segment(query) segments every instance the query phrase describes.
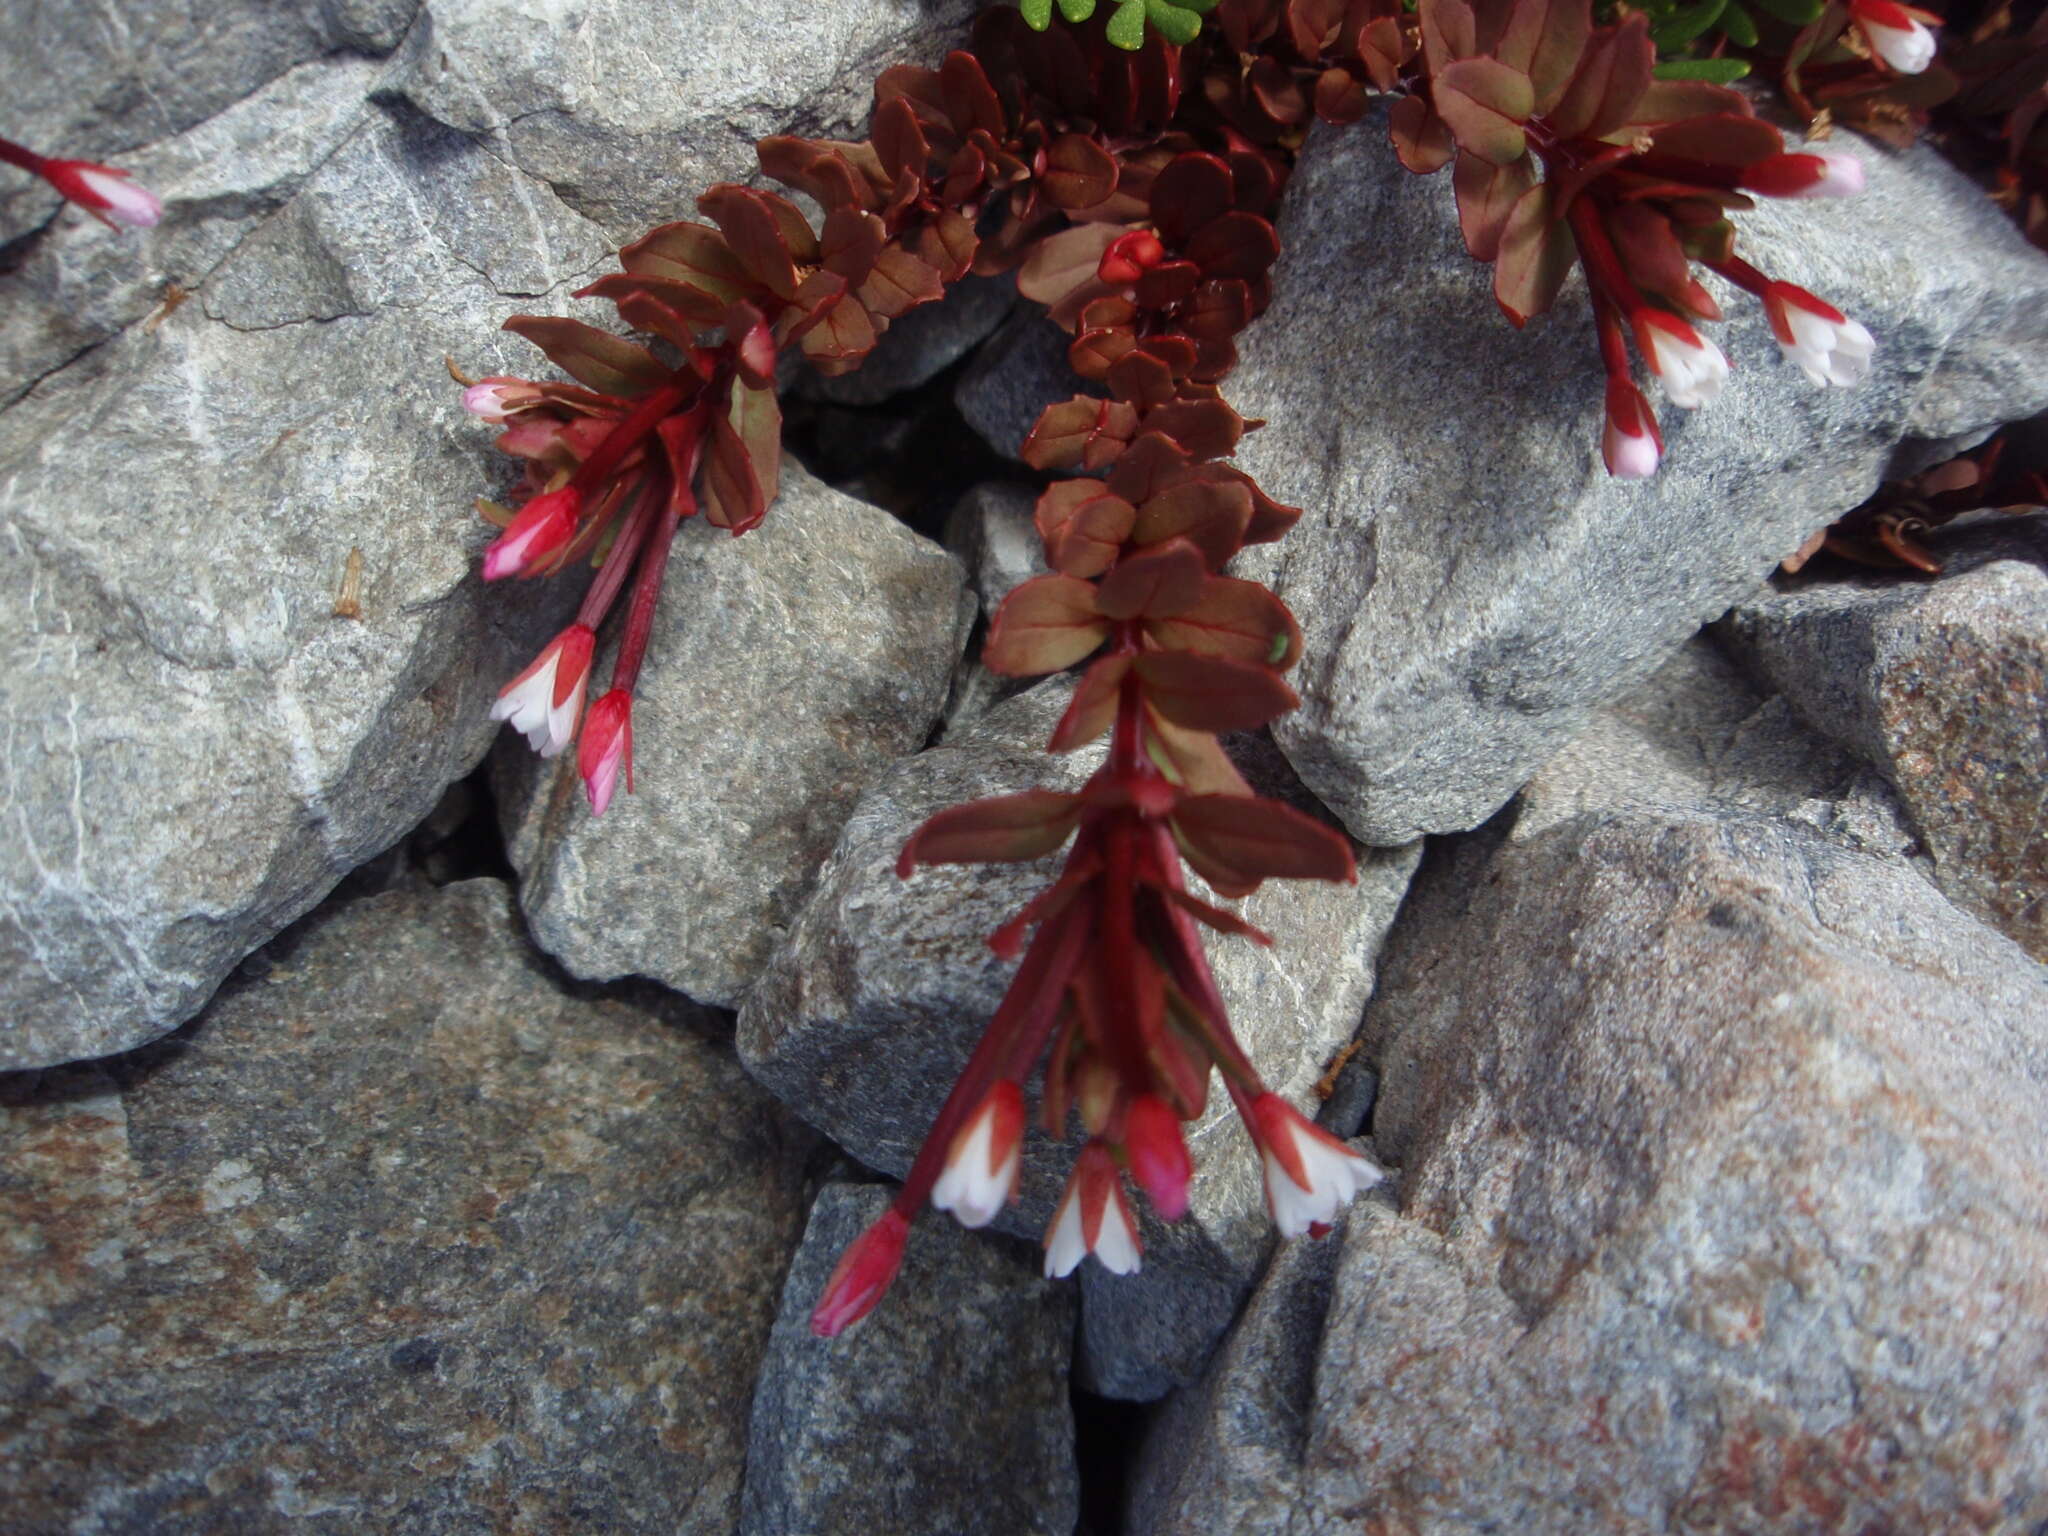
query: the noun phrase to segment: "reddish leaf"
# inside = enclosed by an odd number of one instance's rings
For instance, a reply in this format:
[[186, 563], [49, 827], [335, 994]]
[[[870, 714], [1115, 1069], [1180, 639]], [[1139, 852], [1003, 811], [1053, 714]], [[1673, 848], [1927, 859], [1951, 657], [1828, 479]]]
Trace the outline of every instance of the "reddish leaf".
[[1518, 327], [1547, 310], [1555, 300], [1576, 259], [1576, 248], [1567, 226], [1554, 218], [1549, 184], [1532, 186], [1516, 203], [1502, 231], [1495, 275], [1495, 296], [1503, 312]]
[[1109, 568], [1130, 533], [1137, 513], [1130, 503], [1106, 491], [1099, 482], [1088, 478], [1054, 482], [1037, 502], [1035, 521], [1053, 568], [1071, 577], [1092, 578]]
[[1298, 625], [1282, 600], [1259, 582], [1213, 576], [1206, 581], [1197, 602], [1173, 615], [1162, 617], [1147, 616], [1146, 633], [1161, 650], [1221, 656], [1285, 671], [1299, 658], [1303, 641]]
[[1035, 469], [1104, 468], [1121, 454], [1137, 424], [1138, 414], [1128, 403], [1082, 396], [1046, 408], [1019, 451], [1022, 458]]
[[1251, 795], [1251, 790], [1211, 732], [1187, 730], [1162, 718], [1154, 708], [1145, 711], [1147, 754], [1169, 781], [1191, 794]]
[[1453, 179], [1461, 228], [1469, 253], [1480, 262], [1492, 262], [1499, 252], [1501, 233], [1515, 204], [1535, 182], [1535, 167], [1526, 155], [1506, 165], [1496, 165], [1462, 150], [1456, 160]]
[[1448, 65], [1433, 83], [1434, 104], [1460, 148], [1494, 164], [1507, 165], [1526, 154], [1526, 136], [1522, 127], [1534, 107], [1533, 87], [1528, 76], [1490, 57], [1462, 59]]
[[1045, 856], [1064, 844], [1077, 825], [1082, 807], [1080, 795], [1031, 790], [1015, 795], [981, 800], [945, 809], [922, 824], [906, 843], [896, 864], [898, 878], [907, 878], [918, 865], [1028, 861]]
[[1268, 878], [1311, 878], [1339, 882], [1355, 881], [1355, 863], [1348, 841], [1338, 832], [1287, 805], [1268, 799], [1204, 794], [1183, 799], [1170, 819], [1176, 841], [1189, 865], [1219, 893], [1231, 896], [1247, 894]]
[[1693, 283], [1689, 258], [1674, 234], [1669, 220], [1642, 202], [1621, 204], [1606, 212], [1603, 223], [1626, 269], [1639, 286], [1678, 302]]
[[893, 320], [922, 304], [935, 301], [943, 296], [944, 286], [937, 271], [923, 259], [898, 245], [889, 245], [880, 252], [868, 277], [858, 288], [857, 298], [872, 314]]
[[1053, 140], [1045, 150], [1045, 169], [1039, 173], [1038, 184], [1052, 203], [1068, 213], [1092, 208], [1108, 199], [1117, 187], [1117, 162], [1091, 137], [1073, 132]]
[[1128, 401], [1144, 412], [1162, 406], [1176, 397], [1175, 381], [1169, 366], [1157, 356], [1142, 350], [1132, 350], [1111, 365], [1105, 380], [1115, 398]]
[[1656, 129], [1652, 140], [1654, 154], [1720, 166], [1743, 167], [1784, 152], [1784, 141], [1776, 128], [1752, 115], [1724, 114], [1715, 116], [1685, 119]]
[[1127, 327], [1084, 330], [1068, 349], [1069, 365], [1084, 378], [1099, 381], [1106, 378], [1111, 367], [1118, 359], [1137, 348], [1136, 334]]
[[1200, 228], [1234, 208], [1233, 178], [1227, 163], [1213, 155], [1191, 152], [1176, 156], [1159, 174], [1153, 184], [1150, 197], [1152, 219], [1162, 241], [1172, 248], [1181, 248]]
[[772, 505], [779, 493], [782, 416], [772, 378], [766, 387], [751, 388], [736, 379], [732, 389], [725, 418], [747, 450], [762, 492], [764, 505]]
[[1010, 676], [1029, 676], [1061, 671], [1095, 652], [1111, 631], [1109, 620], [1097, 611], [1096, 590], [1090, 582], [1059, 573], [1030, 578], [1012, 590], [999, 606], [989, 632], [982, 660], [991, 671]]
[[1186, 478], [1190, 465], [1189, 455], [1177, 443], [1155, 431], [1146, 431], [1136, 439], [1108, 477], [1108, 486], [1114, 493], [1135, 504], [1139, 504]]
[[705, 191], [698, 199], [698, 209], [714, 220], [748, 273], [785, 300], [795, 296], [798, 283], [797, 266], [815, 266], [820, 254], [815, 235], [795, 207], [776, 195], [733, 184], [722, 184]]
[[1203, 276], [1201, 267], [1191, 260], [1165, 261], [1144, 272], [1137, 281], [1134, 291], [1137, 304], [1142, 308], [1158, 310], [1171, 308], [1189, 297], [1201, 283]]
[[1278, 257], [1280, 245], [1271, 223], [1256, 214], [1233, 210], [1205, 224], [1187, 241], [1186, 255], [1199, 266], [1204, 279], [1252, 279], [1266, 272]]
[[1653, 125], [1676, 122], [1698, 116], [1753, 115], [1754, 111], [1747, 98], [1737, 91], [1703, 81], [1653, 80], [1637, 102], [1629, 126]]
[[1339, 68], [1328, 68], [1315, 81], [1313, 97], [1315, 114], [1323, 121], [1335, 125], [1348, 125], [1361, 120], [1369, 108], [1370, 100], [1362, 84], [1346, 70]]
[[[719, 231], [707, 226], [685, 221], [661, 226], [619, 252], [619, 260], [626, 273], [674, 281], [708, 294], [722, 310], [723, 304], [754, 294], [760, 287]], [[587, 291], [598, 291], [605, 279]]]
[[1579, 70], [1549, 116], [1550, 127], [1557, 138], [1600, 137], [1629, 122], [1651, 81], [1654, 55], [1646, 16], [1638, 11], [1617, 28], [1596, 37], [1583, 56]]
[[1127, 232], [1123, 226], [1109, 223], [1081, 223], [1038, 242], [1016, 276], [1018, 291], [1025, 297], [1050, 308], [1061, 304], [1084, 285], [1094, 283], [1105, 252], [1113, 242]]
[[1546, 113], [1563, 95], [1579, 65], [1591, 33], [1591, 12], [1588, 0], [1517, 0], [1494, 52], [1502, 62], [1529, 75], [1534, 91], [1533, 111]]
[[857, 149], [872, 161], [874, 152], [867, 146], [838, 145], [787, 135], [773, 135], [757, 141], [757, 158], [764, 174], [809, 196], [828, 212], [872, 207], [879, 201], [868, 179], [847, 156], [847, 149]]
[[788, 330], [783, 340], [799, 340], [805, 355], [826, 377], [851, 372], [874, 346], [879, 336], [865, 307], [844, 290], [844, 279], [821, 269], [807, 278], [795, 295], [795, 303], [788, 313], [801, 316]]
[[1193, 544], [1203, 555], [1211, 570], [1219, 570], [1241, 549], [1253, 502], [1249, 491], [1241, 483], [1188, 478], [1141, 502], [1129, 537], [1140, 546], [1150, 546], [1178, 538]]
[[902, 97], [878, 103], [872, 117], [870, 139], [889, 180], [894, 183], [907, 173], [921, 180], [925, 174], [930, 160], [930, 147], [913, 108]]
[[1208, 578], [1202, 554], [1189, 540], [1176, 538], [1119, 561], [1095, 589], [1095, 609], [1110, 620], [1146, 619], [1163, 621], [1199, 603]]
[[1379, 17], [1369, 22], [1358, 34], [1357, 43], [1359, 57], [1376, 88], [1381, 91], [1393, 91], [1400, 75], [1401, 68], [1412, 55], [1413, 42], [1393, 17]]
[[1251, 925], [1235, 914], [1202, 900], [1183, 890], [1160, 887], [1166, 898], [1215, 931], [1234, 936], [1244, 937], [1269, 948], [1273, 942], [1271, 936]]
[[725, 415], [714, 417], [703, 458], [699, 489], [705, 517], [712, 525], [728, 529], [738, 536], [758, 524], [764, 516], [769, 500], [760, 475], [743, 439]]
[[857, 209], [841, 208], [828, 215], [821, 234], [821, 257], [824, 268], [842, 278], [848, 287], [856, 287], [865, 282], [887, 240], [886, 226], [878, 216]]
[[605, 298], [620, 306], [629, 298], [639, 294], [653, 299], [697, 326], [707, 328], [721, 324], [728, 305], [766, 294], [766, 290], [752, 283], [723, 286], [719, 292], [676, 279], [629, 273], [612, 273], [579, 290], [573, 296]]
[[1454, 60], [1471, 56], [1477, 49], [1476, 25], [1472, 10], [1465, 0], [1421, 0], [1417, 7], [1427, 72], [1433, 78]]
[[1218, 399], [1176, 401], [1149, 412], [1145, 418], [1146, 428], [1162, 433], [1177, 443], [1195, 459], [1225, 458], [1232, 454], [1246, 427], [1244, 420], [1234, 409]]
[[939, 85], [946, 112], [955, 129], [963, 135], [978, 129], [1000, 138], [1007, 127], [999, 98], [978, 61], [972, 54], [957, 50], [948, 54], [939, 71]]
[[637, 343], [569, 318], [516, 315], [505, 320], [503, 328], [520, 335], [540, 348], [554, 363], [578, 381], [605, 394], [630, 396], [655, 390], [670, 382], [671, 371]]
[[1398, 97], [1389, 111], [1389, 137], [1404, 168], [1418, 174], [1432, 174], [1450, 161], [1457, 146], [1449, 128], [1420, 96]]
[[1196, 345], [1183, 336], [1166, 333], [1148, 337], [1143, 344], [1143, 351], [1163, 361], [1175, 378], [1183, 377], [1195, 366], [1199, 355]]
[[771, 388], [776, 372], [777, 348], [771, 331], [759, 309], [750, 303], [741, 302], [730, 306], [724, 318], [724, 330], [727, 343], [733, 347], [734, 363], [740, 378], [747, 387], [757, 390]]
[[1058, 723], [1048, 746], [1049, 751], [1060, 753], [1071, 751], [1095, 739], [1108, 730], [1116, 712], [1120, 687], [1131, 667], [1133, 658], [1126, 653], [1102, 657], [1084, 672], [1067, 709]]
[[1166, 721], [1191, 729], [1215, 733], [1256, 729], [1299, 705], [1298, 696], [1276, 673], [1261, 665], [1234, 661], [1220, 656], [1183, 652], [1142, 653], [1134, 664], [1149, 703]]
[[957, 210], [948, 209], [919, 231], [917, 238], [917, 253], [940, 274], [943, 281], [950, 283], [959, 280], [971, 269], [978, 246], [978, 237], [971, 221]]

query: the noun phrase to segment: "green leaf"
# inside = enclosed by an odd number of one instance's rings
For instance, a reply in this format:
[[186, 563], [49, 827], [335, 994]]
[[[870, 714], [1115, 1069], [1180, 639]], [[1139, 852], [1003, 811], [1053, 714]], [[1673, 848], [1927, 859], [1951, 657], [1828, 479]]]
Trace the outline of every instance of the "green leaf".
[[1118, 0], [1118, 9], [1107, 24], [1106, 33], [1108, 41], [1119, 48], [1135, 50], [1142, 46], [1144, 37], [1146, 0]]
[[1044, 31], [1050, 23], [1052, 6], [1051, 0], [1020, 0], [1020, 8], [1027, 24], [1035, 30]]
[[1067, 22], [1076, 24], [1087, 21], [1094, 15], [1097, 0], [1060, 0], [1060, 9]]
[[1691, 80], [1724, 85], [1745, 77], [1750, 71], [1750, 64], [1745, 60], [1730, 58], [1668, 61], [1657, 65], [1654, 71], [1655, 78], [1666, 80]]
[[1200, 14], [1192, 9], [1186, 9], [1172, 0], [1147, 0], [1147, 14], [1153, 28], [1170, 42], [1181, 45], [1192, 42], [1199, 33], [1202, 22]]
[[1668, 19], [1653, 29], [1652, 38], [1659, 50], [1674, 50], [1687, 45], [1702, 35], [1720, 19], [1729, 0], [1698, 0], [1698, 3], [1676, 9]]
[[1754, 5], [1776, 18], [1789, 24], [1804, 26], [1818, 19], [1824, 8], [1824, 0], [1750, 0]]
[[1731, 0], [1721, 22], [1721, 30], [1730, 42], [1740, 47], [1749, 48], [1757, 46], [1760, 39], [1755, 23], [1743, 6]]

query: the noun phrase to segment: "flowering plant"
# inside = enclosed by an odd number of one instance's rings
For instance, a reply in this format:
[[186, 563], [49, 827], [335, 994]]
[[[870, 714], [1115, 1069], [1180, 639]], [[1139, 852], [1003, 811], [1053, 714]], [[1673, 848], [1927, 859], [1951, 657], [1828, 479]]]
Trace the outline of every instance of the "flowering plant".
[[[1798, 150], [1696, 59], [1658, 59], [1678, 12], [1600, 20], [1584, 0], [1163, 0], [1025, 2], [985, 10], [966, 49], [881, 75], [865, 140], [762, 139], [761, 170], [811, 200], [819, 221], [774, 192], [724, 184], [697, 201], [708, 222], [669, 223], [619, 253], [621, 269], [591, 286], [648, 345], [563, 319], [508, 321], [576, 381], [468, 380], [464, 400], [526, 467], [523, 505], [483, 509], [501, 531], [484, 558], [486, 580], [597, 566], [577, 620], [507, 687], [497, 709], [547, 755], [576, 739], [598, 628], [630, 580], [633, 590], [610, 686], [583, 718], [578, 768], [599, 814], [631, 766], [631, 703], [676, 522], [697, 513], [740, 535], [773, 503], [781, 421], [773, 390], [779, 352], [792, 349], [827, 374], [856, 367], [891, 323], [969, 272], [1007, 273], [1071, 335], [1068, 357], [1089, 391], [1045, 409], [1020, 451], [1052, 479], [1035, 507], [1049, 572], [1015, 588], [993, 618], [983, 660], [1015, 677], [1083, 668], [1050, 750], [1108, 739], [1107, 762], [1077, 793], [1028, 792], [943, 810], [910, 838], [898, 867], [1063, 857], [1057, 877], [989, 940], [1018, 969], [888, 1211], [846, 1253], [812, 1317], [820, 1334], [844, 1329], [880, 1299], [924, 1201], [981, 1227], [1015, 1197], [1030, 1081], [1044, 1063], [1038, 1115], [1056, 1138], [1078, 1117], [1085, 1140], [1045, 1238], [1047, 1274], [1067, 1274], [1088, 1254], [1122, 1274], [1143, 1256], [1125, 1178], [1169, 1221], [1185, 1213], [1192, 1170], [1183, 1134], [1218, 1074], [1263, 1162], [1268, 1206], [1283, 1234], [1321, 1233], [1380, 1170], [1268, 1089], [1235, 1037], [1204, 952], [1202, 929], [1253, 944], [1267, 937], [1189, 887], [1190, 872], [1228, 901], [1272, 878], [1354, 879], [1350, 844], [1331, 828], [1250, 792], [1217, 737], [1263, 726], [1298, 703], [1285, 678], [1302, 649], [1299, 626], [1275, 594], [1226, 570], [1243, 546], [1281, 538], [1298, 516], [1228, 462], [1250, 423], [1222, 398], [1240, 331], [1266, 308], [1280, 243], [1272, 220], [1309, 122], [1354, 123], [1382, 96], [1394, 153], [1418, 174], [1450, 169], [1466, 249], [1493, 268], [1498, 306], [1519, 327], [1556, 303], [1573, 268], [1584, 272], [1607, 376], [1601, 458], [1615, 477], [1650, 476], [1664, 451], [1655, 406], [1634, 375], [1630, 348], [1678, 409], [1706, 407], [1726, 386], [1730, 364], [1699, 327], [1721, 318], [1702, 269], [1760, 301], [1783, 353], [1817, 386], [1850, 386], [1867, 371], [1875, 339], [1829, 300], [1772, 278], [1737, 255], [1735, 218], [1759, 196], [1833, 198], [1861, 189], [1861, 162], [1835, 149]], [[1856, 0], [1831, 36], [1878, 38], [1897, 8]], [[1723, 4], [1722, 42], [1747, 34]]]

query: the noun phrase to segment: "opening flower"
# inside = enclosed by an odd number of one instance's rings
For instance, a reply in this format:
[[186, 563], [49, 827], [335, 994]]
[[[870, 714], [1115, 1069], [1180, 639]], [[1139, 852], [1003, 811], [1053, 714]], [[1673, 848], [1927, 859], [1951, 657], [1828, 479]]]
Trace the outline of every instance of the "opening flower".
[[1253, 1102], [1249, 1116], [1256, 1129], [1262, 1156], [1266, 1197], [1274, 1222], [1283, 1236], [1294, 1237], [1328, 1227], [1353, 1196], [1381, 1181], [1385, 1173], [1372, 1161], [1314, 1125], [1277, 1094], [1267, 1092]]
[[492, 709], [490, 718], [508, 722], [527, 737], [529, 744], [545, 759], [559, 755], [575, 736], [596, 637], [588, 626], [574, 623], [549, 642], [533, 663], [503, 689]]
[[1858, 157], [1836, 151], [1781, 153], [1744, 167], [1739, 184], [1745, 190], [1782, 198], [1806, 198], [1848, 196], [1863, 192], [1866, 186], [1865, 166]]
[[47, 160], [41, 167], [41, 175], [64, 197], [110, 226], [151, 227], [158, 223], [163, 213], [161, 201], [150, 191], [132, 180], [129, 172], [82, 160]]
[[1875, 345], [1873, 335], [1862, 325], [1804, 289], [1790, 283], [1774, 282], [1765, 290], [1764, 303], [1775, 336], [1786, 358], [1798, 366], [1814, 384], [1847, 387], [1859, 382], [1868, 374]]
[[533, 497], [485, 552], [482, 575], [485, 582], [534, 572], [541, 563], [568, 544], [576, 532], [582, 497], [573, 484]]
[[1632, 319], [1637, 347], [1661, 382], [1667, 397], [1683, 409], [1698, 409], [1718, 397], [1730, 371], [1725, 356], [1686, 321], [1666, 311], [1646, 307], [1637, 311]]
[[464, 389], [461, 402], [465, 409], [482, 420], [495, 424], [505, 423], [513, 414], [542, 405], [545, 398], [538, 386], [524, 379], [500, 376], [482, 379]]
[[1142, 1249], [1113, 1158], [1101, 1141], [1091, 1139], [1078, 1157], [1060, 1205], [1046, 1234], [1044, 1272], [1047, 1278], [1062, 1278], [1072, 1273], [1084, 1257], [1092, 1252], [1109, 1272], [1123, 1276], [1141, 1268]]
[[1186, 1213], [1192, 1165], [1178, 1118], [1164, 1101], [1153, 1095], [1141, 1095], [1130, 1104], [1123, 1137], [1132, 1172], [1160, 1216], [1167, 1221], [1177, 1221]]
[[943, 1169], [931, 1192], [935, 1208], [952, 1212], [964, 1227], [977, 1228], [987, 1225], [1014, 1196], [1020, 1160], [1025, 1111], [1019, 1084], [1005, 1079], [995, 1084], [977, 1110], [955, 1136]]
[[893, 1282], [899, 1268], [908, 1234], [908, 1218], [892, 1208], [862, 1233], [840, 1258], [811, 1317], [811, 1329], [819, 1337], [833, 1337], [870, 1312]]

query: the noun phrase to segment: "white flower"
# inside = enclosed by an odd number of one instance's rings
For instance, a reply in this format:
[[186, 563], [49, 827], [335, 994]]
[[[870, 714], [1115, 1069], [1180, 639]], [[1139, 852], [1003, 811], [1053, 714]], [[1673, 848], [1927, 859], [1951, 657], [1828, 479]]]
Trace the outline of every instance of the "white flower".
[[1253, 1103], [1253, 1117], [1262, 1156], [1266, 1196], [1275, 1224], [1283, 1236], [1295, 1237], [1329, 1225], [1356, 1194], [1380, 1182], [1384, 1172], [1368, 1158], [1313, 1125], [1277, 1095], [1268, 1092]]
[[88, 166], [79, 168], [78, 179], [95, 196], [97, 209], [113, 222], [135, 227], [151, 227], [158, 223], [162, 215], [162, 204], [156, 196], [127, 177], [101, 168]]
[[1914, 13], [1890, 0], [1852, 0], [1850, 9], [1854, 20], [1873, 50], [1893, 70], [1902, 74], [1917, 74], [1925, 71], [1933, 61], [1937, 51], [1937, 43], [1931, 31]]
[[528, 381], [504, 377], [491, 377], [466, 387], [462, 396], [463, 408], [488, 423], [499, 424], [508, 420], [511, 415], [540, 403], [540, 392]]
[[1078, 1158], [1061, 1203], [1045, 1237], [1044, 1275], [1048, 1278], [1065, 1278], [1092, 1251], [1107, 1271], [1124, 1276], [1141, 1268], [1142, 1250], [1114, 1162], [1101, 1142], [1090, 1140]]
[[1006, 1079], [997, 1083], [953, 1139], [943, 1171], [932, 1189], [933, 1207], [953, 1213], [963, 1226], [975, 1229], [989, 1224], [1011, 1198], [1019, 1171], [1023, 1123], [1021, 1087]]
[[1669, 400], [1684, 409], [1697, 409], [1717, 398], [1728, 376], [1729, 366], [1723, 354], [1688, 323], [1669, 312], [1645, 308], [1633, 317], [1637, 346], [1660, 381]]
[[1603, 459], [1611, 476], [1624, 479], [1646, 478], [1656, 473], [1663, 449], [1656, 419], [1641, 391], [1631, 381], [1618, 376], [1610, 378], [1607, 393], [1606, 414], [1602, 445]]
[[1809, 292], [1789, 283], [1772, 283], [1765, 293], [1766, 312], [1782, 351], [1815, 385], [1849, 387], [1861, 381], [1868, 374], [1875, 344], [1868, 329]]
[[546, 646], [534, 663], [504, 688], [490, 713], [493, 720], [510, 722], [543, 758], [551, 758], [563, 751], [574, 737], [582, 705], [594, 643], [594, 632], [581, 624], [570, 626]]

